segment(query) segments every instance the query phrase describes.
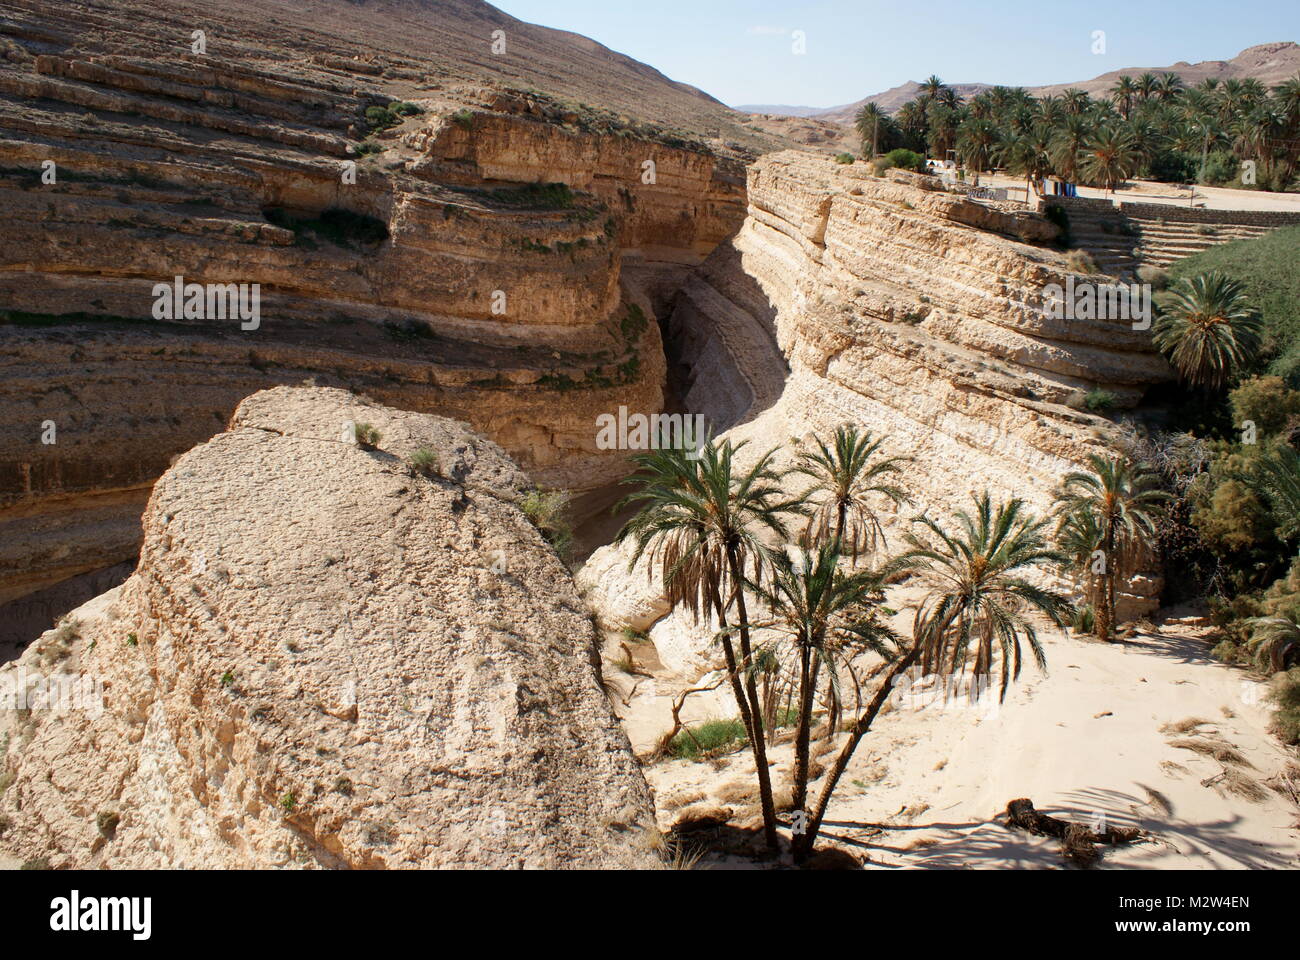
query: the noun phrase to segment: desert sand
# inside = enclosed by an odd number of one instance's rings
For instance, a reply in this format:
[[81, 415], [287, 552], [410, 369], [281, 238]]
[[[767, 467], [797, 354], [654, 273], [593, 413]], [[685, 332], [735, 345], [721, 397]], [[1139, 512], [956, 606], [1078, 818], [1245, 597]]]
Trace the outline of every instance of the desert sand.
[[[860, 745], [828, 812], [824, 838], [879, 868], [1048, 868], [1064, 866], [1058, 842], [1011, 831], [1001, 822], [1009, 800], [1028, 796], [1041, 812], [1082, 824], [1139, 827], [1147, 837], [1137, 845], [1105, 849], [1100, 868], [1221, 869], [1300, 868], [1300, 808], [1274, 788], [1294, 758], [1267, 731], [1270, 711], [1265, 684], [1209, 658], [1208, 625], [1176, 609], [1156, 626], [1148, 624], [1124, 642], [1108, 645], [1060, 631], [1043, 632], [1049, 668], [1044, 674], [1029, 663], [1001, 706], [992, 698], [973, 706], [963, 697], [946, 702], [922, 691], [897, 698]], [[667, 760], [647, 767], [662, 828], [670, 826], [686, 811], [728, 806], [736, 824], [752, 816], [753, 762], [747, 750], [710, 762]], [[637, 695], [619, 708], [638, 752], [652, 750], [655, 732], [667, 728], [671, 685], [640, 679]], [[735, 705], [722, 693], [692, 697], [683, 717], [734, 716]], [[788, 738], [774, 750], [776, 786], [787, 782], [792, 753]], [[702, 868], [753, 865], [750, 861], [713, 855], [701, 861]], [[904, 610], [894, 625], [901, 631], [911, 619]], [[814, 753], [830, 754], [823, 740]], [[1216, 752], [1226, 763], [1197, 750]]]

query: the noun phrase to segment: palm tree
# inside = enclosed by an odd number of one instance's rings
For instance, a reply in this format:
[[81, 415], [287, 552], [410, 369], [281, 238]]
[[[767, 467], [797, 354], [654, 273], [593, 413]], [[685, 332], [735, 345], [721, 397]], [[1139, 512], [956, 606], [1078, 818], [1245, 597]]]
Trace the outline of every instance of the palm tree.
[[1137, 94], [1137, 86], [1132, 76], [1126, 74], [1121, 76], [1111, 89], [1110, 93], [1113, 101], [1119, 109], [1122, 117], [1127, 120], [1132, 110], [1134, 101]]
[[856, 115], [856, 127], [864, 146], [869, 142], [870, 146], [869, 158], [873, 158], [879, 154], [879, 135], [882, 122], [887, 119], [887, 115], [875, 102], [867, 102]]
[[1091, 126], [1085, 118], [1077, 116], [1066, 116], [1055, 131], [1052, 152], [1053, 165], [1058, 177], [1067, 182], [1077, 182], [1079, 178], [1079, 166], [1082, 153], [1091, 134]]
[[1141, 155], [1130, 132], [1114, 127], [1100, 129], [1088, 142], [1085, 148], [1080, 169], [1084, 176], [1094, 182], [1101, 182], [1113, 196], [1116, 186], [1135, 173], [1141, 162]]
[[946, 158], [948, 150], [952, 148], [956, 140], [963, 111], [937, 103], [932, 105], [929, 110], [929, 122], [927, 134], [927, 145], [930, 155], [939, 158]]
[[936, 75], [932, 74], [928, 79], [921, 84], [921, 95], [923, 100], [927, 102], [931, 102], [935, 101], [946, 87], [946, 84]]
[[[798, 697], [793, 784], [793, 810], [806, 811], [811, 730], [819, 670], [824, 664], [831, 679], [831, 702], [840, 705], [839, 677], [841, 665], [869, 650], [890, 659], [889, 643], [897, 647], [901, 640], [881, 621], [878, 614], [891, 568], [844, 573], [838, 569], [840, 557], [839, 543], [833, 540], [820, 545], [814, 555], [803, 549], [793, 561], [787, 554], [774, 554], [770, 589], [756, 583], [749, 584], [774, 616], [765, 626], [783, 637], [779, 645], [796, 664]], [[802, 861], [811, 850], [808, 833], [794, 835], [795, 862]]]
[[1300, 626], [1293, 619], [1283, 616], [1250, 619], [1246, 624], [1253, 630], [1248, 645], [1258, 667], [1275, 673], [1283, 671], [1300, 661]]
[[1170, 496], [1158, 488], [1159, 475], [1145, 465], [1135, 465], [1120, 456], [1109, 459], [1092, 453], [1088, 459], [1090, 470], [1073, 472], [1065, 477], [1057, 494], [1058, 540], [1077, 562], [1082, 560], [1089, 535], [1097, 536], [1085, 560], [1087, 568], [1074, 568], [1086, 577], [1097, 577], [1101, 584], [1089, 592], [1094, 599], [1095, 631], [1099, 639], [1110, 642], [1115, 620], [1117, 584], [1133, 575], [1144, 558], [1153, 552], [1157, 537], [1157, 508]]
[[[746, 566], [752, 566], [751, 580], [760, 581], [768, 556], [757, 534], [762, 529], [783, 541], [788, 539], [785, 517], [803, 512], [802, 498], [789, 499], [782, 492], [783, 475], [771, 466], [775, 450], [765, 454], [747, 471], [738, 470], [733, 459], [743, 445], [707, 443], [695, 460], [681, 450], [661, 450], [634, 458], [640, 469], [628, 482], [640, 487], [619, 505], [641, 504], [642, 508], [621, 530], [616, 541], [633, 540], [634, 548], [629, 569], [648, 552], [652, 569], [657, 561], [670, 605], [687, 607], [695, 617], [711, 610], [716, 618], [732, 690], [754, 754], [767, 842], [774, 849], [777, 843], [775, 811], [772, 798], [761, 709], [754, 672], [749, 620], [744, 591]], [[728, 615], [734, 610], [739, 657], [732, 641]]]
[[994, 507], [987, 492], [974, 498], [975, 513], [956, 512], [957, 533], [950, 533], [926, 516], [915, 520], [923, 532], [907, 537], [912, 549], [897, 561], [889, 576], [911, 570], [929, 590], [915, 614], [912, 641], [891, 663], [871, 701], [852, 726], [849, 737], [824, 781], [804, 842], [811, 851], [835, 789], [862, 738], [868, 733], [901, 675], [919, 660], [926, 674], [971, 669], [973, 695], [979, 695], [991, 680], [995, 661], [1000, 661], [1002, 698], [1011, 679], [1020, 675], [1023, 642], [1027, 643], [1041, 668], [1045, 660], [1035, 627], [1025, 616], [1030, 610], [1039, 611], [1060, 627], [1070, 607], [1065, 597], [1029, 583], [1024, 574], [1060, 561], [1062, 557], [1046, 542], [1047, 521], [1033, 517], [1018, 498]]
[[837, 427], [831, 446], [815, 436], [815, 450], [801, 454], [793, 473], [809, 476], [815, 483], [809, 494], [819, 491], [823, 494], [821, 502], [811, 515], [804, 536], [804, 544], [838, 542], [851, 559], [856, 560], [861, 553], [870, 554], [885, 538], [877, 510], [881, 499], [892, 501], [896, 507], [909, 501], [901, 487], [890, 482], [891, 477], [899, 475], [912, 458], [880, 456], [883, 440], [875, 439], [870, 432], [860, 433], [854, 424]]
[[1155, 97], [1159, 102], [1168, 103], [1177, 99], [1183, 90], [1183, 83], [1179, 75], [1171, 72], [1166, 72], [1161, 74], [1154, 92]]
[[1152, 72], [1145, 72], [1137, 79], [1136, 84], [1138, 99], [1145, 102], [1151, 99], [1159, 85], [1158, 79]]
[[1214, 391], [1223, 389], [1240, 370], [1251, 362], [1259, 349], [1262, 323], [1252, 306], [1241, 283], [1221, 273], [1212, 272], [1182, 280], [1170, 290], [1170, 301], [1153, 327], [1153, 341], [1188, 383]]
[[1087, 112], [1090, 104], [1090, 98], [1086, 91], [1076, 88], [1070, 88], [1062, 93], [1061, 100], [1064, 110], [1067, 115], [1081, 116]]
[[919, 100], [912, 100], [904, 104], [899, 110], [894, 118], [897, 122], [909, 147], [919, 147], [923, 150], [928, 122], [925, 105]]
[[972, 119], [962, 125], [957, 138], [957, 151], [964, 164], [972, 168], [975, 174], [974, 185], [978, 187], [980, 174], [990, 168], [997, 153], [1000, 140], [998, 129], [992, 121], [985, 119]]
[[1300, 536], [1300, 455], [1286, 443], [1277, 443], [1269, 450], [1254, 458], [1251, 471], [1236, 477], [1268, 502], [1274, 520], [1278, 537], [1284, 544]]
[[1025, 177], [1027, 182], [1026, 202], [1029, 202], [1031, 188], [1050, 174], [1053, 168], [1050, 154], [1052, 146], [1050, 129], [1044, 125], [1040, 125], [1002, 145], [1000, 156], [1001, 161], [1012, 174]]

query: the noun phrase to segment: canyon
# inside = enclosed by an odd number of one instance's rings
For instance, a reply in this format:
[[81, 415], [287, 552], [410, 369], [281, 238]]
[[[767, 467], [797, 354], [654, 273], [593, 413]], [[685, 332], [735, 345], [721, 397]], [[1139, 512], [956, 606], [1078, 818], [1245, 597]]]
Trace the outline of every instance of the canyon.
[[[250, 3], [238, 8], [256, 20], [212, 23], [209, 8], [87, 5], [65, 19], [37, 4], [8, 4], [0, 43], [0, 197], [8, 214], [0, 234], [0, 404], [7, 412], [0, 435], [0, 599], [23, 624], [6, 643], [122, 574], [140, 547], [139, 519], [152, 484], [174, 458], [223, 429], [238, 402], [259, 388], [306, 381], [360, 391], [384, 403], [461, 418], [501, 443], [540, 483], [580, 490], [610, 482], [626, 472], [626, 452], [598, 450], [592, 425], [597, 414], [624, 405], [650, 414], [663, 410], [664, 354], [655, 317], [688, 270], [738, 227], [744, 215], [743, 156], [725, 144], [524, 88], [485, 84], [471, 69], [412, 73], [430, 38], [397, 39], [402, 16], [417, 16], [419, 4], [382, 5], [396, 19], [365, 24], [366, 44], [391, 43], [389, 58], [358, 50], [362, 27], [337, 16], [306, 23], [288, 4]], [[256, 329], [217, 319], [155, 320], [153, 288], [178, 277], [194, 284], [258, 284], [263, 315]], [[660, 115], [694, 118], [699, 129], [726, 108], [665, 80]], [[493, 66], [543, 65], [557, 33], [518, 24], [514, 53]], [[594, 79], [615, 106], [631, 62], [612, 56], [590, 64]], [[469, 31], [493, 8], [468, 2], [453, 6]], [[188, 28], [207, 26], [210, 52], [192, 53]], [[367, 115], [403, 103], [402, 114]], [[576, 76], [584, 55], [569, 50]], [[634, 70], [641, 89], [654, 81]]]
[[[892, 544], [919, 513], [945, 518], [982, 490], [1046, 513], [1063, 475], [1116, 448], [1118, 418], [1089, 411], [1086, 395], [1105, 390], [1119, 413], [1152, 413], [1149, 391], [1174, 375], [1145, 330], [1119, 319], [1063, 319], [1048, 308], [1053, 286], [1103, 284], [1186, 251], [1269, 230], [1270, 217], [1155, 213], [1065, 202], [1077, 245], [1093, 252], [1108, 275], [1080, 273], [1052, 216], [921, 175], [832, 159], [844, 143], [829, 122], [751, 118], [583, 37], [521, 23], [476, 0], [179, 2], [80, 2], [56, 13], [35, 0], [4, 0], [0, 14], [0, 560], [0, 691], [17, 699], [0, 712], [0, 845], [20, 861], [58, 867], [152, 868], [662, 867], [665, 793], [681, 799], [699, 786], [639, 763], [655, 736], [609, 654], [626, 637], [642, 641], [663, 689], [678, 690], [717, 668], [712, 626], [671, 609], [655, 570], [615, 542], [609, 510], [637, 452], [601, 441], [601, 420], [662, 414], [700, 418], [747, 463], [774, 447], [781, 468], [845, 422], [868, 429], [900, 458], [908, 503], [883, 517]], [[158, 316], [156, 284], [258, 285], [259, 319]], [[554, 489], [577, 494], [599, 527], [580, 557], [564, 557], [537, 516], [536, 497]], [[1160, 574], [1148, 568], [1124, 586], [1121, 617], [1148, 615], [1159, 605]], [[92, 678], [91, 709], [60, 709], [51, 694], [65, 677]], [[1074, 651], [1098, 674], [1114, 669], [1103, 653]]]

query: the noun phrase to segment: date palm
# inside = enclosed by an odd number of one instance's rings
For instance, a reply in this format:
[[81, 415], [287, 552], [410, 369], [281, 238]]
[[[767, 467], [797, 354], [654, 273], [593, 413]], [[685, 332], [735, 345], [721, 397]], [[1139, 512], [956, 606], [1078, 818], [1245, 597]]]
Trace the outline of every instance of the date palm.
[[879, 136], [882, 123], [887, 121], [887, 114], [876, 103], [868, 102], [861, 109], [856, 116], [856, 128], [862, 140], [864, 147], [869, 141], [870, 145], [869, 157], [873, 158], [879, 154]]
[[1040, 124], [1027, 132], [1003, 144], [1000, 153], [1000, 160], [1012, 174], [1025, 177], [1027, 184], [1026, 202], [1030, 199], [1032, 189], [1053, 171], [1051, 152], [1052, 147], [1051, 134], [1048, 126]]
[[[1158, 509], [1170, 496], [1159, 488], [1159, 475], [1145, 465], [1136, 465], [1122, 457], [1107, 458], [1094, 453], [1088, 457], [1088, 470], [1068, 473], [1057, 493], [1058, 541], [1074, 559], [1076, 573], [1085, 578], [1095, 578], [1098, 582], [1088, 591], [1094, 603], [1095, 636], [1109, 643], [1115, 623], [1117, 585], [1131, 577], [1156, 547]], [[1086, 539], [1096, 537], [1089, 551]]]
[[926, 516], [915, 520], [921, 532], [907, 536], [911, 549], [888, 570], [891, 577], [911, 571], [927, 591], [914, 617], [912, 638], [889, 665], [870, 702], [851, 727], [846, 741], [825, 779], [809, 822], [805, 842], [810, 851], [837, 785], [862, 739], [869, 731], [902, 674], [918, 662], [926, 674], [969, 669], [978, 683], [972, 685], [973, 696], [980, 694], [993, 674], [995, 660], [1001, 662], [1001, 696], [1020, 672], [1023, 644], [1027, 644], [1041, 668], [1046, 663], [1036, 629], [1026, 614], [1036, 610], [1060, 627], [1071, 606], [1065, 597], [1028, 582], [1026, 574], [1062, 560], [1046, 539], [1047, 521], [1035, 518], [1018, 498], [994, 506], [987, 491], [974, 498], [974, 512], [957, 511], [953, 533]]
[[1300, 537], [1300, 455], [1286, 443], [1278, 443], [1254, 459], [1251, 470], [1237, 478], [1268, 502], [1275, 524], [1278, 538], [1285, 543]]
[[[831, 702], [837, 706], [842, 702], [839, 677], [842, 665], [868, 650], [890, 659], [901, 640], [880, 620], [879, 610], [891, 569], [841, 571], [839, 542], [821, 543], [814, 554], [804, 548], [793, 559], [787, 554], [774, 554], [770, 588], [754, 582], [750, 586], [774, 616], [764, 625], [780, 638], [775, 645], [779, 658], [791, 664], [791, 672], [796, 676], [797, 706], [793, 778], [793, 810], [806, 812], [812, 722], [820, 671], [824, 667], [831, 682]], [[802, 861], [811, 850], [810, 834], [795, 833], [794, 852], [796, 862]]]
[[1248, 646], [1258, 668], [1276, 673], [1300, 663], [1300, 625], [1285, 615], [1252, 619], [1247, 624], [1252, 631]]
[[[774, 848], [777, 842], [775, 812], [768, 769], [762, 713], [755, 676], [749, 617], [744, 590], [747, 567], [753, 581], [761, 581], [768, 555], [759, 537], [762, 531], [782, 541], [788, 540], [786, 519], [803, 511], [802, 498], [790, 498], [781, 491], [784, 475], [771, 465], [775, 451], [764, 454], [746, 471], [735, 464], [735, 455], [745, 444], [709, 442], [695, 455], [671, 448], [635, 457], [640, 471], [626, 482], [640, 487], [619, 504], [643, 507], [621, 530], [616, 541], [632, 540], [631, 567], [647, 554], [651, 569], [658, 565], [669, 603], [687, 608], [697, 619], [701, 611], [712, 612], [720, 627], [719, 636], [734, 697], [755, 758], [767, 843]], [[733, 632], [739, 639], [738, 651], [731, 640]]]
[[1061, 179], [1067, 182], [1077, 182], [1079, 178], [1079, 168], [1082, 155], [1088, 140], [1092, 134], [1092, 126], [1085, 117], [1067, 115], [1056, 128], [1051, 153], [1054, 170]]
[[1177, 99], [1185, 88], [1179, 75], [1169, 72], [1161, 73], [1154, 92], [1155, 99], [1163, 103], [1170, 103]]
[[870, 554], [885, 537], [879, 514], [882, 501], [890, 501], [897, 507], [909, 501], [906, 494], [892, 479], [900, 475], [911, 458], [895, 456], [888, 457], [881, 454], [882, 440], [875, 439], [870, 432], [860, 433], [856, 425], [843, 425], [836, 429], [831, 445], [814, 436], [814, 449], [801, 455], [792, 473], [810, 477], [815, 484], [809, 494], [820, 493], [821, 500], [810, 516], [804, 535], [804, 544], [839, 542], [842, 551], [855, 561], [860, 554]]
[[1150, 100], [1154, 95], [1159, 86], [1159, 81], [1155, 74], [1150, 72], [1145, 72], [1136, 80], [1137, 95], [1138, 99], [1144, 102]]
[[1153, 341], [1190, 385], [1216, 391], [1223, 389], [1239, 371], [1252, 362], [1260, 347], [1262, 321], [1252, 306], [1241, 283], [1221, 273], [1211, 272], [1182, 280], [1169, 291], [1169, 301], [1154, 325]]
[[1141, 162], [1141, 154], [1132, 135], [1126, 131], [1115, 127], [1098, 130], [1088, 141], [1083, 151], [1080, 169], [1084, 177], [1101, 184], [1112, 194], [1117, 186], [1135, 173]]
[[1126, 74], [1121, 76], [1111, 89], [1110, 93], [1112, 100], [1119, 109], [1122, 117], [1127, 120], [1132, 110], [1137, 93], [1137, 86], [1132, 76]]
[[980, 174], [991, 167], [998, 152], [1001, 139], [997, 127], [992, 121], [985, 119], [972, 119], [961, 125], [956, 142], [956, 148], [963, 162], [975, 172], [974, 186], [978, 186]]
[[1081, 116], [1088, 112], [1092, 100], [1086, 91], [1076, 88], [1069, 88], [1062, 93], [1061, 100], [1066, 115]]

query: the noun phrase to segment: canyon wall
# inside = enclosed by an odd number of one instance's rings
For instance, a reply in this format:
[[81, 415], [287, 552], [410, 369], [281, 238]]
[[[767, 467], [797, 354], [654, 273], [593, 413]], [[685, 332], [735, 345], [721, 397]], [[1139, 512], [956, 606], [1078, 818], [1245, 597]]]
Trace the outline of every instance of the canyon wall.
[[[750, 440], [742, 460], [784, 443], [780, 461], [788, 464], [809, 435], [829, 436], [840, 423], [854, 423], [883, 439], [885, 454], [912, 458], [901, 481], [913, 502], [897, 513], [883, 503], [893, 537], [918, 512], [943, 518], [985, 488], [997, 497], [1022, 497], [1040, 514], [1050, 509], [1053, 489], [1092, 452], [1106, 453], [1112, 422], [1072, 406], [1090, 389], [1106, 389], [1123, 405], [1137, 404], [1147, 386], [1171, 376], [1166, 363], [1151, 346], [1149, 334], [1122, 320], [1056, 320], [1047, 311], [1044, 288], [1072, 276], [1063, 256], [1049, 245], [1057, 229], [1038, 215], [941, 191], [932, 179], [891, 171], [887, 178], [790, 151], [762, 158], [749, 169], [749, 217], [735, 238], [717, 249], [683, 289], [670, 325], [674, 340], [693, 345], [686, 397], [690, 410], [706, 414], [732, 441]], [[606, 627], [649, 629], [665, 662], [685, 670], [707, 659], [709, 630], [668, 614], [660, 586], [643, 568], [628, 573], [626, 550], [613, 547], [596, 552], [579, 578]], [[1140, 577], [1127, 608], [1149, 608], [1157, 584]]]
[[[181, 22], [144, 17], [133, 32], [92, 4], [65, 21], [23, 3], [0, 42], [0, 287], [0, 605], [134, 558], [139, 545], [139, 516], [153, 482], [176, 456], [224, 428], [237, 402], [260, 388], [306, 381], [360, 391], [392, 406], [461, 418], [500, 443], [543, 485], [589, 490], [626, 473], [626, 452], [597, 449], [595, 417], [623, 406], [649, 413], [663, 409], [665, 366], [656, 316], [684, 275], [742, 222], [744, 189], [739, 163], [636, 121], [599, 127], [545, 95], [371, 69], [369, 61], [322, 58], [309, 41], [287, 35], [201, 56], [167, 33]], [[259, 285], [260, 315], [255, 326], [235, 319], [158, 314], [155, 285], [195, 283]], [[366, 112], [400, 99], [414, 106], [376, 126]]]
[[[456, 421], [387, 408], [338, 389], [276, 388], [242, 402], [229, 429], [182, 456], [155, 486], [143, 518], [144, 544], [138, 569], [125, 584], [88, 603], [0, 672], [0, 846], [25, 862], [43, 860], [53, 868], [641, 868], [657, 866], [651, 794], [602, 688], [593, 625], [563, 563], [518, 506], [532, 482], [499, 448]], [[339, 440], [342, 424], [365, 421], [382, 433], [377, 450]]]

